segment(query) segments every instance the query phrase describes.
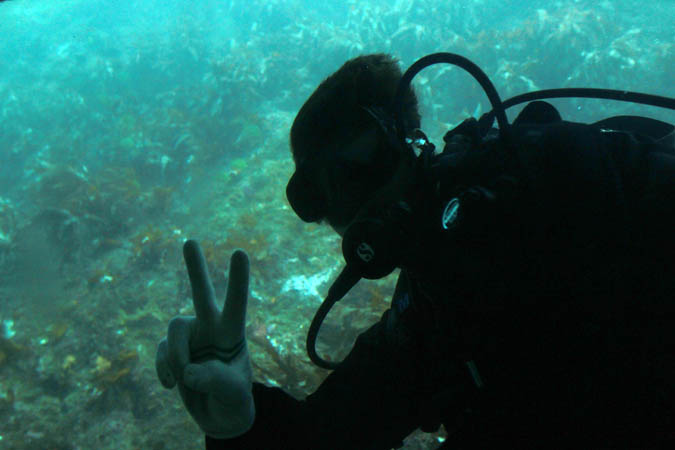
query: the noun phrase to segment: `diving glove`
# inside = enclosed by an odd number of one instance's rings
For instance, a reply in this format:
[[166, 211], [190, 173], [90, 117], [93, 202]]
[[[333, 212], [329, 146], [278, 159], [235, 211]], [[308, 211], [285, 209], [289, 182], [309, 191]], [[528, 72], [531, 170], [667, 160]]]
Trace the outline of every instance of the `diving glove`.
[[166, 338], [161, 341], [157, 349], [156, 368], [158, 376], [163, 386], [170, 389], [177, 385], [186, 408], [198, 425], [208, 436], [219, 439], [233, 438], [245, 433], [252, 427], [255, 417], [255, 409], [252, 392], [252, 372], [245, 334], [245, 324], [249, 276], [249, 262], [246, 253], [240, 250], [235, 251], [230, 259], [229, 279], [225, 304], [222, 313], [216, 305], [214, 289], [209, 277], [206, 261], [197, 242], [189, 240], [185, 244], [183, 250], [192, 290], [196, 316], [177, 316], [170, 321]]

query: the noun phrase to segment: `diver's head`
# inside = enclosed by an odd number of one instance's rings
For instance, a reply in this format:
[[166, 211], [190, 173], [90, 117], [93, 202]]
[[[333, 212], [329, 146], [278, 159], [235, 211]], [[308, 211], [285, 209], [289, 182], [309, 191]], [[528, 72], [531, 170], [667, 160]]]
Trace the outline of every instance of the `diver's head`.
[[[368, 109], [375, 108], [390, 112], [394, 96], [402, 74], [397, 61], [387, 54], [374, 54], [357, 57], [346, 62], [339, 70], [322, 82], [298, 112], [291, 129], [290, 140], [296, 171], [289, 181], [286, 191], [289, 202], [298, 216], [305, 222], [327, 222], [341, 235], [364, 204], [368, 203], [382, 187], [391, 180], [399, 162], [399, 156]], [[408, 129], [420, 127], [420, 118], [414, 92], [411, 87], [404, 97], [405, 121]]]

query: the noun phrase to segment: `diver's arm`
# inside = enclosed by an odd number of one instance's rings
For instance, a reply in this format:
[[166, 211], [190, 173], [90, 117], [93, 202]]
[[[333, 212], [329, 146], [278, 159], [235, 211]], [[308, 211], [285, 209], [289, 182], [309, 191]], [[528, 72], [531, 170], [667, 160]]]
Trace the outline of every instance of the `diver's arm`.
[[279, 388], [268, 387], [260, 383], [253, 383], [252, 391], [256, 410], [255, 421], [252, 428], [246, 433], [236, 438], [230, 439], [216, 439], [205, 435], [206, 450], [223, 449], [279, 448], [295, 448], [292, 443], [294, 438], [299, 438], [302, 428], [299, 411], [301, 407], [301, 403]]
[[354, 347], [343, 363], [327, 377], [319, 388], [304, 401], [298, 401], [278, 388], [270, 388], [255, 382], [253, 393], [257, 413], [255, 423], [249, 432], [237, 438], [228, 440], [218, 440], [206, 437], [207, 450], [224, 449], [278, 448], [297, 450], [349, 448], [389, 449], [399, 443], [418, 426], [415, 398], [410, 393], [411, 387], [402, 382], [401, 377], [407, 372], [409, 361], [405, 360], [406, 354], [389, 343], [385, 331], [389, 310], [381, 320], [358, 338]]
[[234, 439], [224, 440], [206, 438], [206, 448], [210, 450], [220, 449], [285, 448], [297, 450], [350, 448], [389, 449], [396, 446], [419, 425], [421, 393], [415, 391], [420, 384], [414, 380], [423, 374], [420, 364], [423, 357], [405, 331], [406, 326], [397, 309], [393, 308], [384, 313], [380, 321], [358, 337], [354, 347], [340, 366], [328, 376], [317, 390], [303, 401], [296, 400], [278, 388], [271, 388], [255, 382], [253, 393], [257, 413], [255, 423], [249, 432]]

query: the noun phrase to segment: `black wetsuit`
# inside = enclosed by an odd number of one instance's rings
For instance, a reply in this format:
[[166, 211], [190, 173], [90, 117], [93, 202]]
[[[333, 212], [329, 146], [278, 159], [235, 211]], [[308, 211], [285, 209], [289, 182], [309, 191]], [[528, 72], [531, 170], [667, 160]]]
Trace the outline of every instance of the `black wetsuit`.
[[[402, 270], [391, 307], [378, 322], [360, 336], [346, 360], [305, 401], [297, 401], [281, 390], [255, 383], [253, 390], [257, 414], [253, 428], [243, 436], [229, 440], [206, 439], [206, 449], [386, 449], [396, 447], [415, 429], [434, 430], [442, 422], [450, 434], [443, 448], [651, 448], [675, 442], [675, 150], [637, 133], [615, 133], [602, 130], [622, 121], [591, 125], [562, 121], [551, 106], [540, 102], [525, 109], [514, 123], [512, 139], [518, 155], [518, 165], [507, 170], [501, 141], [491, 138], [471, 143], [471, 133], [449, 135], [445, 152], [436, 158], [439, 165], [454, 174], [450, 184], [439, 187], [439, 199], [475, 185], [498, 194], [493, 216], [477, 221], [459, 238], [447, 239], [418, 266]], [[518, 177], [520, 189], [504, 188], [495, 177], [501, 171]], [[466, 361], [478, 370], [471, 376]]]

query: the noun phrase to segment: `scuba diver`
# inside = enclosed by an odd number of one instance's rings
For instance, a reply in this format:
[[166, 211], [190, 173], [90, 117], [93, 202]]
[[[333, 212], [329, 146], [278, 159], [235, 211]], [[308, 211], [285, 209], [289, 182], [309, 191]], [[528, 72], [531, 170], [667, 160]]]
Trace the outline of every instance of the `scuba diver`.
[[[444, 425], [447, 436], [441, 448], [645, 448], [675, 447], [675, 161], [674, 125], [638, 116], [619, 116], [588, 124], [565, 121], [545, 97], [585, 96], [637, 102], [675, 109], [674, 99], [620, 91], [585, 89], [538, 91], [502, 102], [484, 72], [461, 56], [442, 52], [424, 57], [402, 74], [396, 59], [382, 53], [355, 57], [322, 82], [300, 109], [289, 132], [295, 171], [287, 184], [287, 200], [303, 222], [325, 222], [341, 235], [346, 263], [308, 330], [308, 353], [312, 361], [332, 372], [314, 393], [299, 401], [280, 389], [253, 382], [245, 332], [249, 263], [245, 252], [237, 249], [231, 257], [224, 309], [218, 308], [202, 251], [194, 240], [184, 243], [184, 256], [192, 288], [196, 317], [174, 317], [157, 349], [156, 369], [164, 388], [177, 386], [187, 410], [206, 435], [206, 449], [396, 449], [417, 427], [431, 433]], [[443, 151], [438, 153], [423, 133], [411, 79], [426, 66], [441, 62], [455, 64], [470, 72], [485, 90], [493, 109], [479, 119], [469, 118], [445, 135]], [[361, 334], [343, 362], [326, 361], [314, 347], [321, 324], [331, 308], [362, 278], [378, 279], [397, 268], [401, 268], [391, 305], [378, 322]], [[505, 108], [529, 101], [512, 124], [506, 120]]]

